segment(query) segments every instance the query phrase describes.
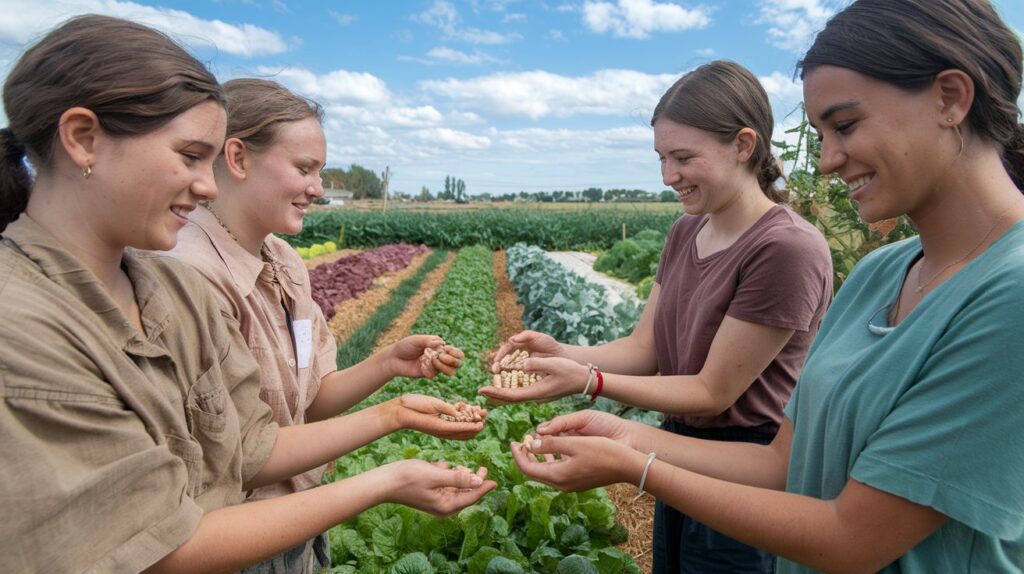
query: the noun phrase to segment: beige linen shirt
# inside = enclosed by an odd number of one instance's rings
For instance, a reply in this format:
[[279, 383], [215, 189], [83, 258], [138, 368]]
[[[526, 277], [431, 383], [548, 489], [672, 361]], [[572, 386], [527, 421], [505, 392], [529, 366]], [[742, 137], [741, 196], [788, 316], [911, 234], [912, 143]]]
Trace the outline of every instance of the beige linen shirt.
[[140, 572], [191, 538], [203, 513], [243, 501], [242, 483], [256, 474], [270, 454], [279, 428], [257, 395], [258, 368], [237, 332], [198, 276], [171, 258], [140, 258], [128, 249], [122, 265], [134, 286], [145, 334], [133, 327], [95, 276], [39, 225], [25, 215], [6, 228], [0, 248], [0, 456], [0, 572]]
[[[260, 396], [273, 410], [275, 420], [281, 427], [306, 423], [305, 414], [318, 393], [322, 377], [336, 370], [336, 344], [321, 310], [312, 299], [309, 275], [304, 263], [292, 247], [277, 237], [269, 236], [265, 242], [274, 262], [266, 262], [250, 253], [234, 240], [209, 210], [201, 207], [191, 214], [190, 221], [179, 233], [177, 246], [169, 254], [189, 264], [208, 280], [217, 295], [236, 320], [262, 371]], [[325, 467], [321, 466], [277, 484], [258, 489], [247, 496], [248, 500], [264, 499], [305, 490], [320, 484]]]

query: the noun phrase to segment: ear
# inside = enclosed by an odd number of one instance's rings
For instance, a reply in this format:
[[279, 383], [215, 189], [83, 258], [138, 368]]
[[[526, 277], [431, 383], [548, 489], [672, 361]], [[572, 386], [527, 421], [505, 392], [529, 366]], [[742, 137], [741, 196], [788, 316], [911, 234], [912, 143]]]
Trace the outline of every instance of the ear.
[[62, 147], [74, 164], [83, 169], [94, 164], [97, 150], [97, 140], [103, 135], [103, 131], [95, 113], [84, 107], [72, 107], [65, 111], [59, 119], [58, 134], [59, 140]]
[[[937, 94], [941, 103], [941, 111], [942, 115], [939, 120], [940, 124], [947, 127], [951, 127], [961, 124], [968, 114], [974, 99], [975, 91], [974, 83], [968, 74], [960, 70], [950, 69], [939, 73], [934, 81], [933, 89]], [[952, 122], [946, 120], [952, 117]]]
[[738, 132], [734, 139], [734, 143], [737, 153], [737, 159], [740, 164], [745, 164], [753, 154], [757, 143], [757, 133], [751, 128], [745, 127]]
[[243, 141], [237, 138], [231, 138], [225, 141], [223, 155], [225, 164], [229, 172], [234, 179], [238, 181], [242, 181], [246, 179], [246, 172], [251, 160], [248, 149]]

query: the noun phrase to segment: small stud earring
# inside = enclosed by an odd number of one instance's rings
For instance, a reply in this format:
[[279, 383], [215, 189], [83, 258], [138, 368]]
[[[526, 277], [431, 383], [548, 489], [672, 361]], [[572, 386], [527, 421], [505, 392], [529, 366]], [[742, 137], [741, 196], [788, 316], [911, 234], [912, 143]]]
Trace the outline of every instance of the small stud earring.
[[92, 172], [91, 166], [90, 165], [86, 165], [82, 170], [83, 175], [85, 179], [87, 179], [91, 176]]
[[946, 117], [945, 119], [946, 123], [953, 123], [953, 121], [954, 121], [952, 117]]

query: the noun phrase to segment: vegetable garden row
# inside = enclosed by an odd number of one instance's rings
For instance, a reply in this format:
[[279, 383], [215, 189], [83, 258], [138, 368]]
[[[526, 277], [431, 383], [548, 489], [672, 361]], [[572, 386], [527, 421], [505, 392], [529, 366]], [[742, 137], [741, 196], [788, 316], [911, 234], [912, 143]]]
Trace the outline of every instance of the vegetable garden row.
[[[479, 503], [448, 519], [440, 519], [397, 505], [378, 506], [331, 530], [330, 537], [335, 572], [455, 573], [548, 572], [641, 572], [631, 556], [614, 547], [625, 541], [627, 530], [615, 522], [616, 508], [603, 489], [577, 493], [561, 493], [524, 477], [514, 463], [507, 447], [541, 422], [591, 403], [569, 398], [551, 403], [491, 407], [484, 430], [471, 441], [448, 441], [410, 431], [392, 434], [340, 459], [324, 480], [337, 480], [392, 461], [407, 458], [442, 460], [471, 467], [486, 466], [499, 486]], [[364, 230], [383, 220], [377, 214], [330, 212], [309, 217], [307, 230], [320, 228], [320, 235], [310, 235], [310, 244], [344, 236], [346, 246], [375, 246], [316, 267], [311, 272], [315, 296], [327, 314], [349, 308], [381, 287], [389, 291], [388, 299], [339, 343], [339, 366], [349, 366], [371, 354], [381, 333], [411, 311], [417, 315], [408, 333], [434, 333], [466, 351], [466, 360], [454, 376], [425, 379], [396, 379], [355, 409], [413, 392], [484, 405], [476, 390], [490, 381], [488, 352], [497, 347], [496, 273], [491, 245], [458, 246], [452, 234], [432, 247], [455, 247], [454, 260], [442, 275], [449, 254], [441, 249], [424, 256], [424, 246], [408, 244], [427, 237], [428, 227], [406, 222], [414, 237], [398, 237], [399, 224], [390, 223], [367, 240]], [[638, 318], [642, 307], [628, 300], [609, 310], [603, 287], [572, 274], [534, 245], [519, 244], [508, 247], [506, 272], [523, 310], [522, 324], [574, 344], [597, 344], [629, 333]], [[677, 214], [625, 214], [632, 232], [650, 229], [643, 242], [662, 235]], [[488, 236], [470, 220], [494, 223], [476, 212], [471, 219], [454, 219], [464, 224], [458, 231], [465, 240]], [[557, 220], [571, 214], [555, 214], [555, 218], [539, 223], [549, 229], [526, 240], [558, 237]], [[621, 239], [623, 221], [611, 218], [604, 222], [611, 237], [605, 249]], [[579, 235], [576, 243], [548, 244], [547, 249], [580, 249]], [[597, 407], [623, 413], [621, 406], [601, 398]], [[445, 237], [446, 224], [440, 222], [430, 231], [435, 239]], [[428, 302], [422, 309], [412, 309], [412, 299], [425, 297]], [[650, 413], [633, 413], [641, 419], [656, 422]], [[400, 274], [407, 277], [396, 285], [387, 278]], [[453, 215], [433, 213], [429, 217], [432, 222]], [[394, 237], [394, 243], [376, 246], [384, 237]]]

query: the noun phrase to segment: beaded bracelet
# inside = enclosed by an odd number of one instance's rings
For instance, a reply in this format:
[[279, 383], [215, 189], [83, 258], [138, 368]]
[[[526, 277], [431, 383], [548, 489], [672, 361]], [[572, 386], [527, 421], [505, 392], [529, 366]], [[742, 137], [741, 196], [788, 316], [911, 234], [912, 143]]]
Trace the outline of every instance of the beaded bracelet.
[[590, 386], [593, 382], [593, 378], [596, 366], [591, 363], [587, 363], [588, 369], [588, 376], [586, 384], [584, 389], [582, 392], [582, 396], [587, 396]]
[[638, 494], [632, 499], [632, 503], [638, 501], [645, 493], [644, 488], [649, 469], [656, 456], [655, 452], [651, 451], [648, 455], [638, 487]]

